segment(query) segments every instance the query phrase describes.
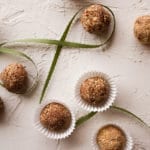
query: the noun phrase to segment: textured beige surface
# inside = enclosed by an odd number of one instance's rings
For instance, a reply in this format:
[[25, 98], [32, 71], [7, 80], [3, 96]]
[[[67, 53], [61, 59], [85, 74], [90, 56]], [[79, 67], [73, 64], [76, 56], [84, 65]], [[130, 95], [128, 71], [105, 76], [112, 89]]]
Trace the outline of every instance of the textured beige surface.
[[[150, 0], [127, 0], [123, 1], [117, 0], [102, 0], [103, 4], [108, 5], [115, 13], [117, 21], [117, 27], [116, 32], [111, 44], [103, 51], [100, 47], [94, 50], [70, 49], [63, 49], [57, 66], [46, 95], [44, 99], [58, 99], [66, 101], [77, 112], [77, 117], [82, 114], [86, 113], [79, 107], [77, 105], [74, 98], [74, 86], [78, 78], [85, 72], [92, 70], [96, 70], [104, 72], [108, 74], [114, 78], [118, 87], [119, 94], [117, 98], [116, 105], [121, 106], [130, 110], [142, 118], [146, 122], [150, 125], [150, 113], [149, 109], [150, 103], [150, 87], [149, 83], [150, 69], [150, 52], [148, 47], [143, 46], [134, 38], [133, 29], [134, 22], [137, 17], [141, 15], [150, 14]], [[91, 150], [91, 137], [100, 126], [106, 123], [115, 122], [127, 129], [133, 137], [135, 143], [134, 150], [150, 150], [150, 131], [131, 118], [130, 118], [123, 114], [110, 111], [98, 114], [92, 119], [77, 129], [75, 131], [72, 136], [65, 140], [59, 142], [47, 139], [33, 128], [33, 118], [36, 107], [37, 109], [40, 94], [44, 80], [55, 51], [55, 47], [37, 46], [32, 46], [28, 45], [27, 47], [17, 46], [17, 48], [32, 56], [37, 65], [40, 72], [40, 83], [37, 89], [29, 96], [20, 96], [9, 93], [4, 89], [0, 87], [0, 95], [4, 101], [6, 106], [6, 113], [4, 119], [0, 123], [0, 149], [5, 150], [42, 150], [40, 149], [49, 150]], [[0, 0], [0, 41], [19, 39], [22, 38], [31, 38], [35, 37], [44, 38], [53, 38], [58, 39], [63, 31], [68, 21], [75, 12], [81, 7], [91, 1], [89, 0], [20, 0]], [[75, 24], [67, 38], [73, 41], [89, 41], [90, 38], [98, 41], [98, 39], [84, 32], [84, 31], [79, 24]], [[0, 54], [0, 71], [9, 63], [16, 61], [15, 58]]]

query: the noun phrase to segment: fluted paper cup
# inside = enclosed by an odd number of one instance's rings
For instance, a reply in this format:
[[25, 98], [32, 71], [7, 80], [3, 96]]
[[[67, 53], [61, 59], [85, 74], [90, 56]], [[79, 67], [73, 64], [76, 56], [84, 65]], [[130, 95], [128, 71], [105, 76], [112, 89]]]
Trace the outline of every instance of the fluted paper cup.
[[[39, 131], [46, 136], [51, 139], [57, 140], [66, 138], [71, 135], [71, 134], [75, 128], [75, 116], [73, 112], [65, 103], [55, 100], [52, 100], [45, 102], [38, 107], [35, 114], [34, 121], [34, 127]], [[71, 119], [71, 124], [69, 128], [63, 132], [59, 132], [51, 131], [46, 128], [41, 124], [40, 119], [40, 114], [43, 108], [47, 105], [51, 103], [52, 103], [55, 102], [63, 105], [70, 111], [72, 120]]]
[[[93, 71], [92, 72], [88, 72], [83, 74], [79, 79], [77, 82], [76, 86], [75, 87], [75, 97], [77, 101], [77, 102], [79, 105], [80, 106], [84, 109], [91, 112], [103, 112], [110, 108], [113, 104], [116, 98], [117, 94], [117, 89], [115, 83], [111, 77], [110, 77], [106, 74], [101, 72]], [[80, 87], [82, 83], [83, 82], [87, 79], [91, 77], [96, 77], [94, 76], [98, 76], [102, 78], [108, 82], [110, 89], [108, 98], [104, 104], [97, 106], [95, 106], [91, 105], [83, 100], [80, 95]]]

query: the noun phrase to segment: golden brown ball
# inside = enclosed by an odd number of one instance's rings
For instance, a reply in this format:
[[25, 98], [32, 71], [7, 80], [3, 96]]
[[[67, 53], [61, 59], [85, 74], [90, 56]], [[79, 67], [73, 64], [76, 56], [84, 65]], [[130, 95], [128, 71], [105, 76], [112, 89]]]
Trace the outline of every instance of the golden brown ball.
[[0, 78], [3, 83], [4, 86], [8, 91], [13, 92], [18, 94], [23, 93], [26, 91], [27, 85], [27, 73], [23, 65], [17, 63], [13, 63], [13, 64], [8, 65], [2, 72], [0, 75]]
[[98, 131], [97, 138], [97, 143], [100, 149], [101, 150], [124, 150], [124, 149], [126, 145], [126, 137], [124, 133], [119, 127], [112, 125], [108, 125], [104, 127]]
[[144, 16], [138, 17], [136, 21], [135, 20], [134, 29], [134, 33], [136, 37], [141, 43], [149, 45], [147, 44], [150, 44], [150, 15], [146, 15]]
[[70, 127], [71, 123], [71, 114], [69, 110], [63, 105], [59, 103], [53, 102], [45, 106], [41, 112], [40, 117], [40, 121], [42, 125], [51, 131], [59, 132], [67, 130]]
[[103, 104], [108, 98], [109, 96], [109, 85], [107, 81], [101, 77], [97, 76], [93, 77], [91, 77], [82, 82], [80, 88], [80, 95], [83, 100], [88, 103], [92, 105], [97, 105], [95, 106]]
[[85, 9], [81, 16], [81, 22], [85, 30], [91, 33], [94, 33], [99, 34], [106, 30], [108, 27], [111, 21], [111, 17], [109, 13], [102, 5], [98, 4], [93, 4], [95, 5], [92, 5]]

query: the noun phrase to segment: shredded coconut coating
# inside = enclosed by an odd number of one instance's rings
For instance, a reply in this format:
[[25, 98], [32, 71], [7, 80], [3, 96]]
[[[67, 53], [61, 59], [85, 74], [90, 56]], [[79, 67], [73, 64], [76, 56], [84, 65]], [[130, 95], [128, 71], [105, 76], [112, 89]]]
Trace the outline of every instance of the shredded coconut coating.
[[98, 105], [102, 104], [108, 99], [109, 95], [109, 85], [107, 81], [102, 78], [97, 76], [98, 77], [92, 77], [87, 79], [82, 83], [81, 84], [80, 91], [80, 95], [83, 100], [92, 105]]
[[1, 79], [5, 88], [9, 91], [16, 93], [21, 93], [25, 92], [27, 84], [27, 73], [23, 65], [15, 63], [13, 64], [11, 64], [6, 67], [0, 75], [0, 79]]
[[126, 143], [126, 137], [123, 131], [117, 127], [113, 125], [110, 125], [106, 126], [104, 128], [100, 129], [97, 135], [97, 143], [99, 146], [100, 150], [124, 150]]
[[53, 102], [54, 103], [51, 103], [45, 106], [41, 112], [40, 117], [40, 121], [43, 126], [52, 131], [54, 131], [58, 132], [66, 130], [70, 127], [71, 121], [71, 114], [69, 110], [64, 106], [61, 104]]
[[134, 32], [136, 37], [141, 43], [146, 44], [150, 44], [150, 15], [146, 15], [144, 16], [138, 17], [136, 21], [135, 20], [134, 28]]
[[98, 34], [99, 32], [99, 34], [107, 29], [111, 21], [111, 17], [109, 13], [104, 7], [99, 4], [94, 4], [96, 5], [92, 5], [85, 9], [82, 15], [81, 16], [81, 22], [85, 30], [91, 33], [95, 33]]

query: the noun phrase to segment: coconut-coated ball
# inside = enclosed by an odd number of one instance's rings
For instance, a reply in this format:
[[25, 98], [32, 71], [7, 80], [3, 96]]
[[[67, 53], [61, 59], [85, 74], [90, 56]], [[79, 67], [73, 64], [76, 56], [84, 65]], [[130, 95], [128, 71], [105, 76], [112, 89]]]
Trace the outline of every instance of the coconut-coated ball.
[[40, 121], [42, 125], [51, 131], [59, 132], [67, 130], [70, 127], [71, 123], [71, 114], [67, 107], [66, 107], [63, 105], [59, 103], [53, 102], [51, 103], [50, 103], [44, 107], [40, 114]]
[[81, 16], [81, 20], [80, 18], [83, 27], [84, 27], [85, 30], [91, 33], [94, 33], [99, 34], [106, 30], [108, 27], [111, 21], [111, 17], [109, 13], [102, 5], [98, 4], [95, 4], [90, 6], [84, 10]]
[[109, 96], [109, 85], [107, 81], [101, 77], [97, 76], [93, 77], [91, 77], [82, 82], [80, 88], [80, 95], [82, 99], [83, 100], [88, 103], [92, 105], [100, 106], [98, 105], [102, 104], [107, 101], [107, 100]]
[[4, 86], [8, 91], [19, 94], [25, 92], [27, 87], [27, 73], [24, 66], [22, 64], [14, 63], [9, 65], [2, 71], [1, 75], [0, 73], [0, 78]]
[[142, 16], [138, 17], [136, 21], [135, 20], [134, 29], [134, 33], [136, 38], [142, 43], [148, 45], [150, 44], [150, 15], [144, 15], [146, 16]]
[[99, 130], [99, 131], [97, 135], [97, 143], [100, 149], [101, 150], [124, 150], [126, 145], [126, 137], [124, 133], [121, 129], [116, 126], [112, 125], [108, 125]]

